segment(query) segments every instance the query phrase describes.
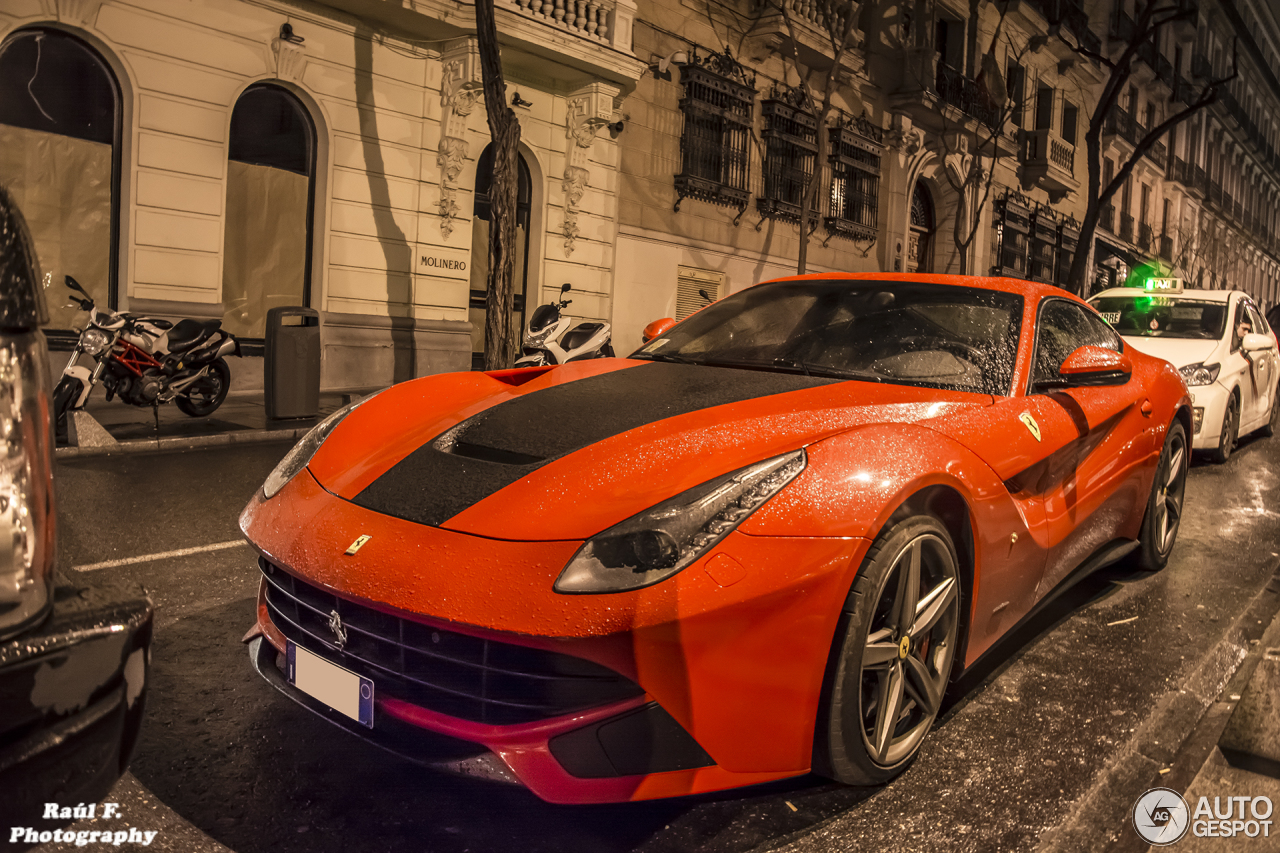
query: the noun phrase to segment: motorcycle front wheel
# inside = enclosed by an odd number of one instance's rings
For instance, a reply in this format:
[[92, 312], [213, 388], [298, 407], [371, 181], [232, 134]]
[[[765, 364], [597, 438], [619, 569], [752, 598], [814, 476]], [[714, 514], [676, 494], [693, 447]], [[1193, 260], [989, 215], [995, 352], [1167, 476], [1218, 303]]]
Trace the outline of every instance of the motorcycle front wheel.
[[206, 375], [189, 386], [175, 399], [177, 407], [185, 414], [192, 417], [202, 417], [213, 413], [223, 402], [227, 395], [231, 380], [231, 375], [229, 367], [224, 359], [218, 358], [209, 365]]
[[68, 428], [68, 419], [69, 413], [75, 401], [79, 399], [83, 389], [83, 381], [78, 378], [64, 375], [56, 386], [53, 397], [53, 412], [55, 423], [55, 439], [60, 444], [67, 444], [69, 435]]

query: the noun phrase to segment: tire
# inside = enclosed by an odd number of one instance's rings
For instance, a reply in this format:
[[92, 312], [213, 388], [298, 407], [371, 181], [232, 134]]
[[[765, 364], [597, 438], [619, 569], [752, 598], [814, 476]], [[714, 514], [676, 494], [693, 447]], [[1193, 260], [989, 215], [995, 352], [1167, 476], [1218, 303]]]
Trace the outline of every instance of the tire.
[[203, 417], [211, 414], [218, 409], [227, 396], [231, 380], [230, 370], [224, 358], [218, 358], [209, 365], [207, 374], [203, 378], [196, 381], [175, 398], [176, 405], [182, 412], [192, 417]]
[[1142, 524], [1136, 562], [1139, 569], [1146, 571], [1158, 571], [1166, 565], [1175, 543], [1181, 518], [1190, 451], [1184, 427], [1176, 418], [1170, 426], [1159, 461]]
[[1280, 384], [1272, 393], [1273, 400], [1268, 421], [1264, 426], [1259, 429], [1259, 434], [1264, 437], [1272, 437], [1280, 428]]
[[1228, 461], [1235, 449], [1239, 434], [1239, 401], [1234, 393], [1228, 401], [1224, 416], [1218, 447], [1209, 454], [1214, 463], [1222, 464]]
[[[900, 521], [880, 534], [866, 557], [847, 599], [836, 634], [828, 679], [816, 729], [813, 770], [845, 784], [868, 786], [885, 783], [902, 772], [918, 752], [939, 711], [958, 648], [961, 595], [958, 558], [951, 537], [941, 522], [930, 516], [919, 516]], [[910, 606], [912, 574], [915, 578], [915, 606]], [[901, 617], [904, 610], [910, 611], [910, 620]], [[903, 633], [903, 624], [915, 625]]]
[[55, 427], [55, 443], [66, 445], [69, 440], [68, 417], [74, 403], [79, 397], [83, 391], [83, 381], [75, 377], [63, 375], [57, 385], [52, 398]]

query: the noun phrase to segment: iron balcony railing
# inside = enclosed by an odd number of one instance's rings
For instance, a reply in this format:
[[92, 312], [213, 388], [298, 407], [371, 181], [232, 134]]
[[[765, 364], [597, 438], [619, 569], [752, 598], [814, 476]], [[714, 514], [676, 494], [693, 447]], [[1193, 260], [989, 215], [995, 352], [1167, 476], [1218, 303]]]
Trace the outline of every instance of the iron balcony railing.
[[1120, 228], [1118, 236], [1127, 241], [1132, 243], [1134, 236], [1134, 218], [1131, 214], [1123, 213], [1120, 217]]
[[1167, 260], [1171, 261], [1173, 257], [1173, 240], [1171, 236], [1167, 235], [1161, 235], [1159, 239], [1159, 256]]
[[1138, 237], [1137, 244], [1143, 251], [1147, 251], [1151, 249], [1153, 242], [1153, 231], [1151, 226], [1146, 223], [1140, 223], [1138, 229]]
[[1000, 110], [985, 88], [956, 70], [938, 62], [936, 81], [936, 92], [940, 99], [976, 119], [987, 127], [995, 127], [1001, 119]]
[[1099, 225], [1109, 232], [1115, 233], [1114, 222], [1115, 208], [1113, 204], [1108, 203], [1102, 206], [1099, 216]]

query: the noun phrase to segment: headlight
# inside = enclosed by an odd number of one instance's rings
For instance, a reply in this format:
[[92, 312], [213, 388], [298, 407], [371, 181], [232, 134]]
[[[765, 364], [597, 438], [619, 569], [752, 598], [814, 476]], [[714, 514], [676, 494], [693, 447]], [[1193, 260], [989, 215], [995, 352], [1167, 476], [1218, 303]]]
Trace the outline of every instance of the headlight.
[[269, 475], [263, 485], [264, 499], [270, 499], [306, 466], [328, 436], [342, 420], [367, 398], [353, 402], [334, 412], [316, 426], [294, 446]]
[[95, 356], [102, 352], [104, 348], [108, 345], [110, 338], [106, 333], [98, 329], [88, 329], [81, 335], [80, 342], [82, 350], [87, 354], [91, 356]]
[[47, 392], [48, 360], [41, 335], [34, 333], [0, 337], [0, 435], [5, 441], [0, 456], [0, 639], [5, 639], [42, 618], [51, 604], [53, 523], [51, 495], [51, 439]]
[[1187, 386], [1202, 386], [1209, 385], [1215, 382], [1220, 372], [1220, 364], [1195, 364], [1182, 367], [1179, 371]]
[[721, 476], [667, 500], [590, 538], [575, 554], [553, 585], [556, 592], [567, 594], [623, 592], [649, 586], [674, 575], [699, 558], [804, 470], [807, 461], [803, 448]]
[[557, 328], [558, 324], [552, 323], [538, 331], [527, 333], [524, 340], [525, 345], [531, 347], [541, 347]]

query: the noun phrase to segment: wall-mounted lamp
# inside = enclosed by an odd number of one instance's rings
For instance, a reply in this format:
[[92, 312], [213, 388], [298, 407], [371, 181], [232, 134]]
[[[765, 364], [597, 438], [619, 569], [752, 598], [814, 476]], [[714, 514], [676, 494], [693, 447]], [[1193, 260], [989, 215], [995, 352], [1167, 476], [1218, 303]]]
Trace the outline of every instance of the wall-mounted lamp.
[[518, 91], [513, 95], [511, 103], [515, 107], [532, 107], [532, 102], [523, 99]]
[[624, 130], [626, 117], [624, 118], [612, 123], [606, 124], [605, 126], [609, 131], [612, 138], [616, 139], [619, 134]]
[[647, 69], [654, 74], [655, 79], [660, 79], [668, 81], [672, 79], [670, 69], [672, 65], [681, 66], [689, 63], [689, 53], [684, 50], [677, 50], [663, 58], [653, 57]]
[[291, 24], [287, 22], [281, 25], [279, 36], [280, 40], [294, 44], [304, 44], [305, 38], [299, 35], [294, 32]]

